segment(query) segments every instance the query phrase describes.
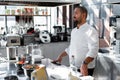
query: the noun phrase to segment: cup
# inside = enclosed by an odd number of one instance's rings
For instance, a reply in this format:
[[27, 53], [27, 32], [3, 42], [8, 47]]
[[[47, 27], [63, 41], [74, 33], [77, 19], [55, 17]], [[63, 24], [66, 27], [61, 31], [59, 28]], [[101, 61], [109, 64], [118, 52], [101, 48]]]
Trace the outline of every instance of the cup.
[[44, 59], [41, 59], [42, 64], [46, 66], [50, 65], [48, 64], [50, 63], [48, 58]]

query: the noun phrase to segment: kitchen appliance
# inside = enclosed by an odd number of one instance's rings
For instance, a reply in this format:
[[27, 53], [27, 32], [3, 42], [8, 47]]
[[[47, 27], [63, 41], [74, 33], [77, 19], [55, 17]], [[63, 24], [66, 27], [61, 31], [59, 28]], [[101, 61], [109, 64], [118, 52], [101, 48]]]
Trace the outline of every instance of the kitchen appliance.
[[7, 56], [8, 60], [15, 60], [16, 58], [16, 47], [14, 46], [8, 46], [10, 47], [6, 47]]
[[21, 40], [19, 39], [21, 39], [19, 35], [15, 34], [8, 34], [6, 35], [7, 41], [7, 46], [19, 46], [21, 44]]
[[52, 39], [53, 43], [55, 41], [64, 41], [66, 36], [66, 29], [64, 25], [55, 25], [57, 26], [53, 26], [54, 30], [54, 34], [52, 35]]
[[116, 54], [120, 54], [120, 16], [113, 16], [111, 17], [110, 18], [110, 30], [111, 28], [110, 34], [110, 38], [111, 46], [115, 52]]
[[32, 64], [37, 63], [35, 62], [40, 62], [41, 64], [41, 59], [44, 58], [43, 53], [42, 55], [42, 51], [39, 45], [34, 45], [32, 49], [32, 56], [31, 54], [32, 58]]
[[53, 26], [54, 30], [54, 35], [57, 35], [57, 33], [65, 33], [65, 26], [63, 25], [55, 25], [57, 26]]
[[34, 44], [35, 42], [35, 34], [24, 34], [23, 37], [23, 45], [28, 45], [32, 43]]
[[51, 41], [50, 35], [49, 35], [48, 31], [47, 31], [43, 30], [45, 31], [40, 31], [39, 37], [41, 41], [41, 42], [46, 43], [50, 43]]
[[120, 16], [113, 16], [115, 17], [110, 17], [110, 21], [108, 22], [110, 22], [110, 26], [113, 30], [112, 29], [111, 34], [114, 30], [113, 36], [114, 34], [114, 38], [117, 38], [115, 39], [120, 40]]

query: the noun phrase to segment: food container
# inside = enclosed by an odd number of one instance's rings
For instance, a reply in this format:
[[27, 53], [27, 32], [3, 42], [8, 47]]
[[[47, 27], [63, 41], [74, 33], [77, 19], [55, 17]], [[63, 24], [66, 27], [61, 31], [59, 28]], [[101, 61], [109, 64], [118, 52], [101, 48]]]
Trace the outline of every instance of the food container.
[[35, 65], [28, 64], [23, 66], [25, 76], [30, 78], [31, 77], [31, 73], [36, 69], [40, 67], [39, 66], [34, 64]]
[[30, 78], [31, 77], [31, 73], [35, 70], [33, 69], [24, 69], [24, 72], [25, 76], [29, 77]]
[[18, 80], [18, 77], [13, 75], [9, 76], [7, 76], [3, 79], [6, 80]]

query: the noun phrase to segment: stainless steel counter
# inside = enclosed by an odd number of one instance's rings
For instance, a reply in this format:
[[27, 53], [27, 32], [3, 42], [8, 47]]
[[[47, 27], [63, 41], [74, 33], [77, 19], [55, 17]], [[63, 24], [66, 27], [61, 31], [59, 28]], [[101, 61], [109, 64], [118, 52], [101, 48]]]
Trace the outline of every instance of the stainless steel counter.
[[[78, 72], [74, 72], [74, 75], [72, 72], [72, 76], [70, 74], [69, 76], [69, 74], [71, 70], [70, 68], [64, 65], [58, 65], [60, 66], [51, 63], [51, 60], [47, 58], [48, 59], [42, 59], [42, 64], [37, 64], [40, 65], [45, 65], [46, 67], [47, 74], [48, 76], [48, 80], [68, 80], [69, 77], [72, 77], [73, 78], [73, 76], [77, 78], [75, 78], [72, 80], [79, 80], [77, 79], [84, 80], [93, 80], [93, 77], [89, 76], [81, 77], [81, 74]], [[8, 75], [16, 75], [19, 79], [20, 80], [31, 80], [23, 74], [24, 75], [19, 74], [21, 75], [17, 75], [16, 72], [16, 67], [14, 63], [12, 62], [13, 63], [7, 62], [9, 63], [0, 63], [1, 67], [0, 65], [0, 80], [4, 80], [4, 77]]]
[[120, 60], [119, 56], [120, 56], [119, 54], [114, 54], [108, 53], [110, 54], [106, 53], [99, 53], [97, 58], [95, 70], [94, 77], [95, 75], [95, 80], [120, 80]]
[[1, 67], [0, 65], [0, 80], [4, 80], [4, 77], [7, 76], [13, 75], [17, 76], [19, 80], [29, 80], [23, 75], [17, 75], [17, 70], [15, 64], [12, 62], [7, 62], [5, 63], [0, 63]]

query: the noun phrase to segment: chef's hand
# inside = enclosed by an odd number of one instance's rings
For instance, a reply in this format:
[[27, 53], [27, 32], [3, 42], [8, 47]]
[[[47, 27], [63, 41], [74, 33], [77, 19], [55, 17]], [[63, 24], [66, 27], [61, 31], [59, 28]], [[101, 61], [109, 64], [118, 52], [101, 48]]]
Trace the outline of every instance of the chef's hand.
[[67, 54], [65, 51], [61, 53], [56, 60], [51, 61], [53, 62], [57, 63], [55, 62], [61, 63], [63, 57], [68, 55]]
[[87, 76], [88, 74], [88, 65], [86, 64], [82, 64], [80, 68], [80, 71], [83, 76]]
[[61, 63], [62, 59], [62, 57], [58, 56], [58, 58], [57, 59], [52, 61], [54, 63], [55, 62], [56, 63], [57, 62]]

